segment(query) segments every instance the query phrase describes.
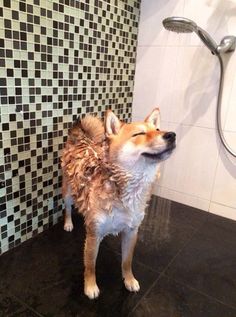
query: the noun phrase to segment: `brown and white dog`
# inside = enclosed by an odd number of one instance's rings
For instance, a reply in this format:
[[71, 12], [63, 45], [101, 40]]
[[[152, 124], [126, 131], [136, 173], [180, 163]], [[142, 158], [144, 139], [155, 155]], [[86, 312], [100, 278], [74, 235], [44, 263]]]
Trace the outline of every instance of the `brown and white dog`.
[[105, 125], [97, 117], [87, 116], [71, 128], [63, 151], [61, 163], [63, 174], [63, 196], [65, 204], [65, 219], [64, 228], [67, 232], [73, 229], [71, 216], [71, 207], [73, 203], [84, 216], [86, 228], [86, 239], [84, 253], [84, 263], [85, 267], [84, 278], [84, 292], [91, 300], [99, 295], [99, 289], [96, 283], [95, 269], [96, 259], [100, 242], [106, 235], [121, 233], [122, 243], [122, 272], [125, 286], [129, 291], [138, 292], [140, 287], [132, 272], [132, 263], [133, 253], [137, 238], [138, 229], [143, 219], [147, 200], [150, 198], [151, 186], [155, 179], [157, 168], [160, 162], [168, 157], [175, 147], [175, 133], [160, 131], [160, 120], [159, 109], [155, 108], [144, 122], [122, 123], [112, 111], [106, 111]]

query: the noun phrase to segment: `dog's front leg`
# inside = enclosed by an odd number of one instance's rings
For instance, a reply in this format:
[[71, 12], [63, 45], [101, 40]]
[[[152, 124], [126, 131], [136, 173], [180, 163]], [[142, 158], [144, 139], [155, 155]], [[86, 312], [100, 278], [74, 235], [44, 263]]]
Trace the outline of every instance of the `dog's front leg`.
[[125, 287], [130, 291], [136, 292], [140, 290], [139, 282], [135, 279], [133, 274], [132, 271], [132, 264], [133, 254], [135, 246], [137, 239], [137, 229], [131, 229], [122, 232], [122, 273], [124, 280]]
[[96, 233], [88, 232], [87, 233], [84, 252], [84, 263], [85, 267], [84, 280], [84, 293], [91, 299], [93, 299], [99, 296], [99, 289], [96, 283], [96, 276], [95, 272], [96, 260], [98, 252], [100, 241], [100, 240], [96, 235]]

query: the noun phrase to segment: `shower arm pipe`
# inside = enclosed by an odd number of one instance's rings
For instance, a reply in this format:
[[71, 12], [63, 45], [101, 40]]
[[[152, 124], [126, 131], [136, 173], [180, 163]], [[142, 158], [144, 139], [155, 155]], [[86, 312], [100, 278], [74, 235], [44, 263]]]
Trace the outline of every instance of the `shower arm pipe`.
[[219, 88], [217, 102], [217, 107], [216, 116], [217, 128], [221, 141], [223, 144], [225, 148], [232, 156], [236, 157], [236, 153], [228, 144], [225, 138], [223, 131], [221, 119], [221, 115], [222, 99], [223, 92], [224, 76], [225, 71], [224, 62], [220, 53], [216, 55], [218, 57], [220, 65], [220, 75]]

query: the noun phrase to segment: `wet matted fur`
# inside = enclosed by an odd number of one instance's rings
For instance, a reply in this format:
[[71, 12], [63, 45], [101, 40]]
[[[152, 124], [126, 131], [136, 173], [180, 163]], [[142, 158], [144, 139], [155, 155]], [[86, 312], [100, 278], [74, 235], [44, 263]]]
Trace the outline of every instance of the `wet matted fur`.
[[175, 134], [171, 132], [164, 132], [159, 130], [160, 126], [159, 109], [154, 109], [144, 122], [130, 123], [121, 123], [112, 111], [107, 111], [104, 125], [98, 117], [88, 116], [75, 123], [69, 131], [68, 138], [62, 155], [61, 162], [63, 173], [63, 196], [65, 203], [65, 220], [64, 229], [70, 232], [73, 228], [71, 217], [71, 206], [73, 202], [85, 219], [86, 233], [86, 240], [84, 252], [85, 275], [84, 286], [85, 294], [90, 298], [95, 298], [100, 294], [96, 283], [95, 266], [99, 245], [104, 236], [121, 232], [122, 242], [122, 273], [126, 288], [131, 291], [138, 291], [140, 287], [132, 272], [132, 263], [133, 253], [137, 237], [138, 228], [142, 221], [147, 200], [150, 196], [151, 186], [154, 180], [159, 162], [167, 158], [175, 147]]

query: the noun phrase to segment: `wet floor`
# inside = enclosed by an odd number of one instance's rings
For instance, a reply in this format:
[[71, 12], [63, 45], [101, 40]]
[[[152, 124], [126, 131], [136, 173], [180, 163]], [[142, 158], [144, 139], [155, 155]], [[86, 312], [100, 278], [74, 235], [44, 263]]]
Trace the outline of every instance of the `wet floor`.
[[82, 218], [75, 214], [74, 219], [76, 226], [72, 233], [64, 232], [62, 222], [0, 257], [0, 316], [54, 316], [58, 317], [63, 316], [100, 316], [187, 317], [236, 317], [236, 222], [197, 210], [190, 207], [153, 196], [140, 230], [134, 260], [133, 268], [136, 278], [140, 281], [141, 291], [136, 294], [129, 293], [123, 285], [120, 267], [121, 262], [119, 237], [110, 236], [105, 238], [100, 247], [97, 264], [97, 280], [101, 293], [98, 299], [91, 301], [83, 293], [83, 248], [85, 235]]

